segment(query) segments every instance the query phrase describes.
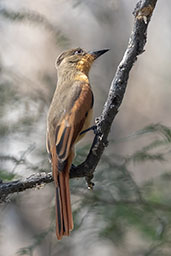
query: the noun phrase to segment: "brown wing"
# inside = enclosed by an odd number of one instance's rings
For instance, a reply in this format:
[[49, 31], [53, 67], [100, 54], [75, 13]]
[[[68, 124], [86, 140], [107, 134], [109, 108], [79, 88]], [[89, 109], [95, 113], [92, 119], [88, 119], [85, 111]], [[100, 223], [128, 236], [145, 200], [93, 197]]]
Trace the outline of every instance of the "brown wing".
[[74, 143], [77, 137], [78, 137], [86, 119], [88, 112], [92, 109], [93, 94], [89, 85], [85, 83], [84, 83], [82, 84], [81, 85], [81, 90], [80, 94], [78, 98], [75, 102], [69, 113], [66, 114], [56, 129], [56, 149], [57, 155], [60, 160], [65, 161], [69, 155], [70, 154], [70, 150]]

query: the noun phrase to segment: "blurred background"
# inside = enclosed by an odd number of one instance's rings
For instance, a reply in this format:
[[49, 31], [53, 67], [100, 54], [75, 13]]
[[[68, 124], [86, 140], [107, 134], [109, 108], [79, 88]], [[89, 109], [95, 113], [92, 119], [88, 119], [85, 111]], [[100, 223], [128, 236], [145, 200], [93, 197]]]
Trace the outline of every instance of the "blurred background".
[[[72, 200], [75, 228], [70, 237], [66, 237], [60, 242], [56, 240], [55, 231], [54, 188], [52, 184], [10, 196], [9, 201], [0, 205], [0, 256], [26, 255], [35, 256], [59, 255], [68, 256], [83, 256], [88, 254], [103, 256], [115, 255], [119, 256], [128, 255], [171, 255], [170, 245], [171, 239], [171, 200], [170, 196], [171, 188], [171, 162], [170, 158], [171, 146], [171, 121], [170, 117], [171, 103], [170, 69], [171, 65], [171, 19], [170, 12], [171, 4], [170, 0], [158, 1], [148, 29], [148, 39], [144, 52], [138, 59], [131, 71], [125, 96], [119, 112], [113, 124], [109, 138], [109, 144], [97, 168], [94, 179], [95, 187], [93, 191], [88, 191], [85, 179], [76, 179], [71, 181]], [[49, 172], [50, 168], [45, 146], [46, 118], [48, 109], [56, 84], [57, 77], [54, 65], [56, 57], [63, 51], [70, 48], [79, 47], [89, 50], [111, 48], [110, 52], [106, 54], [95, 63], [90, 73], [90, 79], [95, 97], [94, 118], [100, 115], [112, 80], [116, 69], [126, 49], [133, 24], [133, 17], [132, 12], [137, 1], [133, 0], [69, 0], [34, 0], [0, 0], [0, 7], [0, 149], [0, 180], [9, 181], [29, 176], [36, 172], [44, 171]], [[75, 164], [81, 163], [85, 158], [93, 139], [93, 135], [91, 131], [78, 146]]]

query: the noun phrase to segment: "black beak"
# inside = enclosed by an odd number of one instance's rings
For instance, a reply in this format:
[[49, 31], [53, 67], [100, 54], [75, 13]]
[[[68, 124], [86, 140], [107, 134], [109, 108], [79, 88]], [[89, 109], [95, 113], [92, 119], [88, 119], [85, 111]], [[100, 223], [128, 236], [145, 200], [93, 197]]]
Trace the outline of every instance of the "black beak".
[[87, 52], [90, 54], [95, 58], [93, 59], [96, 59], [111, 49], [102, 49], [104, 50], [93, 51]]

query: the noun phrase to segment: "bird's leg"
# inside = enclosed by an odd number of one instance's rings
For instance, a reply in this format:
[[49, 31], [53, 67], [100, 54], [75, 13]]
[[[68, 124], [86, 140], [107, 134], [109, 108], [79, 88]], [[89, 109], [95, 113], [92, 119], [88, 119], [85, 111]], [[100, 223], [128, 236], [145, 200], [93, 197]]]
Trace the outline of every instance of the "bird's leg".
[[97, 132], [97, 126], [95, 125], [92, 126], [82, 131], [80, 134], [81, 135], [91, 130], [93, 130], [93, 131], [96, 136]]

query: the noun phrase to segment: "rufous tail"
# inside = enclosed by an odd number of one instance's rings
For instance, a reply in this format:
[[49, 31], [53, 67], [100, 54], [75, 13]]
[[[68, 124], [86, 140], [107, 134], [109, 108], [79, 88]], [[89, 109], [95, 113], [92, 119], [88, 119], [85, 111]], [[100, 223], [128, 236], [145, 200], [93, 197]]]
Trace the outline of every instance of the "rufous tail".
[[71, 161], [70, 156], [66, 161], [66, 162], [65, 166], [63, 170], [59, 172], [58, 169], [58, 165], [57, 158], [56, 156], [53, 162], [53, 173], [56, 189], [56, 235], [58, 240], [61, 240], [63, 236], [69, 236], [70, 232], [73, 228], [73, 221], [71, 205], [70, 197], [69, 180], [69, 172], [71, 164], [72, 159]]

